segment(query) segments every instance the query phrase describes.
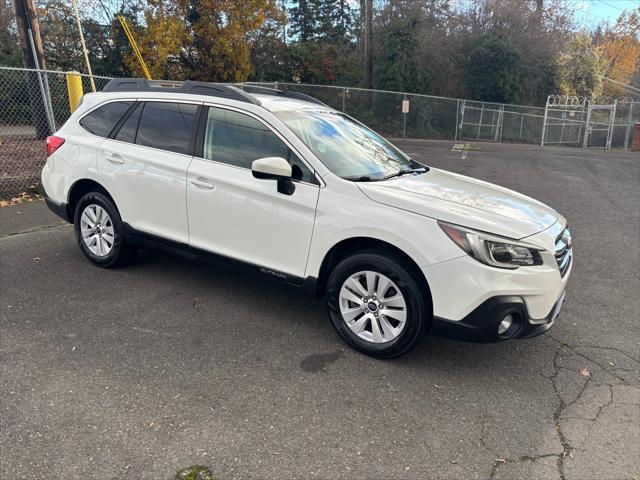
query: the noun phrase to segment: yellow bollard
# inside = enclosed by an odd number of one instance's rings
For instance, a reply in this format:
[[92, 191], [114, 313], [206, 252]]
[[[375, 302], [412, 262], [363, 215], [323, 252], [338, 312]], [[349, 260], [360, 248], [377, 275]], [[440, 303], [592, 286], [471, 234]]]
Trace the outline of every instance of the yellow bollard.
[[83, 95], [83, 90], [81, 77], [78, 72], [73, 71], [66, 73], [66, 80], [71, 114], [75, 111], [79, 104]]

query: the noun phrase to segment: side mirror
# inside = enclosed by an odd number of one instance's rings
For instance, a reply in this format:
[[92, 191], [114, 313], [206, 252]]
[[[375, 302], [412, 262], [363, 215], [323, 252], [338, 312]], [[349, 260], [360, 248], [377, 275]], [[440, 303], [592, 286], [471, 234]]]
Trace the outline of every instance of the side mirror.
[[291, 181], [292, 173], [292, 167], [283, 157], [267, 157], [256, 160], [252, 162], [252, 173], [255, 178], [262, 179], [270, 179], [277, 180], [277, 184], [278, 192], [287, 195], [292, 195], [295, 190], [295, 184]]
[[292, 174], [292, 169], [290, 164], [282, 157], [268, 157], [259, 159], [252, 162], [252, 173], [255, 178], [264, 179], [270, 179], [291, 178]]

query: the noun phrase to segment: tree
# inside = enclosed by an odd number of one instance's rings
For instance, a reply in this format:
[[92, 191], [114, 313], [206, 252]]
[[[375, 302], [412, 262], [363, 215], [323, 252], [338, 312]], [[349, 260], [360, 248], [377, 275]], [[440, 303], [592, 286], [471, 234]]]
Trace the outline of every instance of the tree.
[[[424, 22], [426, 21], [425, 14], [420, 2], [410, 1], [399, 5], [386, 7], [381, 13], [382, 23], [378, 28], [377, 36], [379, 43], [378, 49], [379, 53], [376, 59], [376, 88], [387, 90], [421, 93], [425, 91], [429, 72], [428, 67], [420, 62], [422, 54], [420, 50], [420, 38]], [[390, 8], [394, 12], [388, 12]]]
[[508, 44], [504, 39], [499, 37], [486, 36], [477, 39], [468, 45], [465, 66], [466, 79], [467, 87], [472, 98], [478, 100], [505, 103], [516, 103], [520, 101], [522, 88], [521, 84], [522, 74], [522, 57], [519, 51]]
[[11, 0], [0, 0], [0, 64], [7, 66], [20, 66], [22, 63], [19, 41], [16, 31], [15, 18]]
[[[635, 11], [622, 13], [618, 18], [614, 27], [605, 31], [600, 44], [605, 71], [604, 75], [623, 84], [628, 84], [632, 83], [640, 54], [640, 40], [638, 36], [640, 32], [640, 6]], [[624, 97], [630, 93], [621, 86], [611, 82], [606, 84], [606, 93], [613, 97]]]
[[[144, 10], [145, 26], [134, 27], [134, 34], [146, 65], [150, 72], [152, 78], [161, 79], [184, 78], [184, 70], [179, 60], [184, 48], [188, 48], [188, 42], [192, 41], [188, 32], [188, 27], [183, 19], [184, 13], [183, 7], [172, 1], [158, 0], [148, 0], [148, 7]], [[136, 56], [131, 52], [125, 56], [124, 60], [129, 69], [137, 76], [143, 76], [143, 71]]]
[[70, 2], [62, 0], [48, 0], [37, 4], [45, 57], [51, 68], [67, 71], [74, 70], [83, 71], [84, 61], [75, 16]]
[[556, 59], [560, 90], [562, 94], [576, 96], [583, 96], [590, 99], [602, 95], [602, 78], [606, 65], [603, 59], [601, 49], [594, 45], [590, 36], [585, 33], [577, 33], [572, 36]]
[[126, 20], [129, 26], [135, 31], [139, 31], [136, 9], [128, 9], [121, 10], [112, 16], [108, 24], [103, 25], [92, 19], [84, 21], [85, 36], [94, 74], [106, 76], [128, 77], [134, 75], [129, 65], [132, 54], [132, 48], [116, 15], [122, 15]]
[[[146, 27], [140, 31], [141, 50], [153, 75], [162, 78], [209, 80], [227, 82], [241, 82], [247, 79], [252, 69], [250, 61], [251, 40], [266, 22], [281, 22], [284, 14], [273, 0], [149, 0], [149, 6], [145, 11]], [[129, 57], [129, 66], [136, 68], [133, 60]]]
[[317, 36], [321, 41], [338, 46], [348, 43], [354, 40], [354, 36], [352, 32], [354, 23], [354, 12], [348, 0], [321, 0], [318, 4], [318, 19]]
[[291, 72], [292, 58], [291, 47], [285, 43], [284, 39], [280, 36], [281, 23], [277, 22], [269, 22], [264, 25], [255, 35], [250, 42], [250, 57], [252, 66], [252, 70], [249, 78], [254, 81], [291, 81]]
[[305, 43], [316, 39], [318, 27], [318, 18], [320, 15], [319, 0], [297, 0], [288, 11], [289, 15], [289, 35], [301, 43]]

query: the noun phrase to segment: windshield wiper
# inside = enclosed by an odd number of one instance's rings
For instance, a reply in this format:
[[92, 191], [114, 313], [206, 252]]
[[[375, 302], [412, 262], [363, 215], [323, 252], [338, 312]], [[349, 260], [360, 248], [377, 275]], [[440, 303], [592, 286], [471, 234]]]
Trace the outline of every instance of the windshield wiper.
[[382, 178], [385, 180], [392, 178], [397, 177], [408, 174], [421, 173], [423, 173], [427, 171], [427, 167], [421, 167], [417, 168], [410, 168], [402, 169], [397, 172], [388, 175]]
[[372, 177], [368, 175], [365, 175], [361, 176], [341, 177], [347, 180], [358, 182], [372, 182], [384, 180], [384, 177]]

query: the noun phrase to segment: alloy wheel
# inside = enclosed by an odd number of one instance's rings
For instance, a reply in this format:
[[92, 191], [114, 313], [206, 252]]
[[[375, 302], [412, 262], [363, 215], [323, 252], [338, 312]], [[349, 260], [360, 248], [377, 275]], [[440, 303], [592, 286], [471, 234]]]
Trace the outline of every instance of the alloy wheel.
[[105, 257], [110, 253], [113, 247], [115, 238], [115, 233], [112, 220], [106, 210], [101, 206], [94, 204], [89, 204], [84, 209], [81, 215], [80, 222], [80, 228], [82, 240], [87, 248], [95, 255], [99, 257]]
[[339, 295], [340, 311], [343, 319], [350, 330], [364, 340], [374, 343], [385, 343], [393, 340], [398, 337], [404, 328], [407, 317], [407, 308], [405, 298], [396, 284], [390, 279], [381, 273], [373, 271], [360, 271], [347, 278], [341, 288]]

